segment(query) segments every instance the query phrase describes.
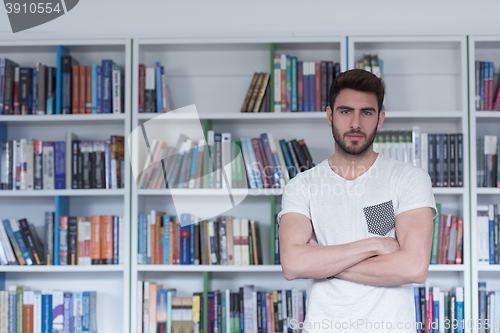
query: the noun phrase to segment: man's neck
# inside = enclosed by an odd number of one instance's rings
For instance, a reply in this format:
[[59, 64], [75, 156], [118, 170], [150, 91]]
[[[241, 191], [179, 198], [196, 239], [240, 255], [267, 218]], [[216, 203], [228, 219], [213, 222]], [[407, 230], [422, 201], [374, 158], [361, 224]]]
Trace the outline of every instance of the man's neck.
[[378, 153], [375, 153], [371, 146], [365, 154], [359, 155], [355, 155], [347, 154], [340, 149], [337, 145], [335, 154], [328, 159], [329, 164], [331, 169], [336, 173], [343, 178], [347, 180], [354, 180], [363, 174], [368, 171], [378, 157]]

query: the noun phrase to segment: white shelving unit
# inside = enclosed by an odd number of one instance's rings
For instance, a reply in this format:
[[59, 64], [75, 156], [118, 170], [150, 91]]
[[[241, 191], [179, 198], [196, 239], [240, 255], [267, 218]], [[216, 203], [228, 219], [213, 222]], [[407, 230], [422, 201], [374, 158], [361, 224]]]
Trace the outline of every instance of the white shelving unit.
[[[16, 219], [27, 218], [35, 227], [42, 240], [44, 239], [44, 212], [56, 210], [56, 202], [67, 203], [59, 209], [68, 211], [71, 216], [85, 216], [110, 214], [123, 216], [123, 240], [124, 263], [120, 265], [84, 266], [0, 266], [1, 290], [15, 284], [29, 290], [97, 291], [97, 322], [99, 331], [121, 333], [129, 331], [129, 232], [130, 228], [129, 217], [130, 198], [129, 181], [126, 181], [126, 188], [115, 190], [50, 190], [28, 191], [0, 190], [1, 218]], [[130, 67], [131, 51], [131, 40], [127, 38], [42, 38], [32, 39], [20, 37], [14, 39], [0, 39], [0, 54], [18, 63], [22, 67], [34, 67], [38, 61], [50, 66], [57, 67], [57, 46], [62, 45], [83, 65], [94, 63], [100, 63], [102, 59], [112, 59], [125, 70], [125, 114], [43, 115], [0, 115], [0, 139], [5, 140], [17, 140], [23, 138], [33, 138], [45, 141], [65, 141], [66, 130], [76, 133], [80, 139], [107, 139], [112, 135], [122, 135], [127, 136], [130, 131], [130, 99], [129, 95], [131, 79]], [[125, 179], [129, 178], [129, 163], [125, 163]], [[125, 162], [129, 159], [127, 150], [125, 152]]]
[[[169, 124], [164, 121], [152, 126], [151, 120], [159, 114], [138, 113], [138, 79], [134, 74], [132, 124], [134, 129], [144, 124], [147, 129], [162, 128], [161, 138], [171, 145], [175, 144], [179, 134], [183, 133], [198, 141], [203, 135], [202, 129], [212, 129], [216, 132], [230, 132], [233, 139], [259, 136], [264, 132], [272, 132], [276, 140], [297, 138], [304, 138], [316, 163], [333, 153], [333, 145], [324, 145], [325, 139], [332, 138], [324, 112], [294, 113], [240, 113], [240, 108], [253, 75], [255, 71], [271, 72], [271, 43], [275, 43], [275, 52], [290, 54], [304, 61], [332, 60], [340, 63], [342, 72], [346, 69], [344, 56], [346, 52], [345, 37], [280, 37], [276, 38], [200, 39], [134, 39], [133, 68], [136, 73], [140, 62], [150, 67], [159, 60], [168, 74], [174, 101], [178, 107], [195, 103], [201, 123], [192, 124], [199, 117], [188, 114], [171, 115]], [[246, 196], [243, 202], [230, 210], [219, 214], [254, 219], [260, 222], [264, 264], [259, 266], [189, 266], [137, 265], [137, 218], [139, 214], [147, 214], [152, 209], [164, 211], [170, 214], [193, 213], [208, 208], [216, 202], [219, 195], [227, 195], [227, 190], [211, 189], [190, 190], [186, 189], [159, 190], [153, 189], [139, 189], [132, 184], [132, 240], [131, 293], [132, 333], [137, 325], [137, 281], [154, 281], [168, 287], [177, 287], [177, 295], [190, 296], [193, 292], [230, 288], [233, 292], [245, 284], [253, 284], [257, 290], [289, 289], [295, 287], [306, 290], [306, 280], [286, 281], [279, 265], [270, 265], [270, 235], [272, 203], [276, 202], [275, 211], [279, 213], [281, 189], [251, 190], [243, 189], [230, 189], [233, 197]], [[193, 202], [192, 211], [176, 212], [171, 195], [182, 197]], [[133, 164], [136, 158], [142, 161], [147, 151], [140, 151], [136, 157], [134, 150]], [[318, 130], [319, 124], [324, 124], [323, 130]], [[148, 131], [148, 141], [158, 137], [151, 137]]]
[[[472, 270], [471, 274], [472, 280], [472, 290], [473, 318], [479, 318], [478, 282], [486, 282], [487, 291], [500, 290], [500, 265], [478, 265], [478, 249], [477, 210], [478, 205], [500, 204], [500, 188], [483, 188], [477, 187], [477, 151], [476, 147], [477, 139], [477, 135], [493, 135], [500, 136], [500, 112], [490, 111], [476, 111], [475, 102], [475, 61], [494, 61], [496, 66], [500, 61], [500, 36], [469, 36], [469, 69], [470, 133], [471, 157], [470, 156], [471, 171], [470, 175], [471, 179], [471, 212], [472, 226], [471, 230], [472, 236]], [[495, 72], [495, 82], [498, 82], [498, 74]], [[474, 333], [479, 332], [475, 328]]]
[[463, 251], [463, 265], [430, 265], [427, 280], [430, 286], [438, 286], [442, 290], [450, 290], [455, 286], [464, 286], [464, 317], [466, 321], [471, 318], [470, 249], [469, 187], [468, 145], [467, 44], [466, 37], [349, 37], [349, 69], [355, 68], [355, 62], [364, 58], [364, 54], [377, 54], [384, 64], [383, 77], [386, 87], [386, 96], [385, 101], [386, 117], [382, 130], [409, 130], [417, 124], [423, 133], [463, 133], [464, 167], [464, 187], [449, 187], [433, 188], [436, 201], [442, 204], [442, 213], [456, 215], [464, 219]]

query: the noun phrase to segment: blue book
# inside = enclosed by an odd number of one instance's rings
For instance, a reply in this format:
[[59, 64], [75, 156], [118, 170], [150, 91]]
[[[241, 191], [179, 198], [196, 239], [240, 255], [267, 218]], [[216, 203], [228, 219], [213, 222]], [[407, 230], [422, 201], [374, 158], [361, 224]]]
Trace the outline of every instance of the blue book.
[[222, 291], [221, 295], [220, 293], [221, 301], [221, 320], [222, 332], [220, 333], [225, 333], [227, 332], [226, 321], [226, 299], [224, 291]]
[[275, 263], [276, 265], [280, 265], [280, 257], [279, 238], [279, 231], [278, 214], [275, 214], [275, 256]]
[[[194, 179], [196, 176], [197, 159], [198, 155], [198, 147], [196, 144], [193, 149], [193, 154], [191, 166], [190, 177], [189, 179]], [[194, 183], [193, 186], [194, 188]]]
[[119, 216], [114, 215], [116, 216], [113, 216], [113, 264], [118, 266], [119, 262], [119, 241], [120, 237], [119, 232]]
[[69, 55], [69, 52], [65, 47], [61, 46], [57, 46], [57, 56], [56, 79], [56, 114], [62, 114], [62, 60], [62, 56]]
[[162, 67], [160, 63], [161, 62], [156, 62], [155, 67], [155, 79], [156, 97], [157, 113], [163, 113], [163, 104], [162, 83]]
[[66, 189], [66, 172], [65, 165], [66, 161], [65, 156], [65, 142], [63, 141], [61, 142], [54, 142], [54, 183], [55, 189]]
[[91, 66], [91, 78], [92, 82], [91, 87], [92, 91], [91, 92], [91, 106], [92, 114], [97, 114], [97, 87], [98, 89], [97, 82], [97, 69], [98, 65], [94, 63]]
[[494, 233], [494, 224], [495, 222], [494, 207], [493, 205], [489, 205], [488, 213], [489, 223], [489, 263], [490, 265], [495, 264], [495, 246], [494, 242], [495, 238]]
[[189, 148], [185, 150], [182, 156], [182, 163], [180, 169], [180, 173], [178, 183], [178, 188], [183, 188], [186, 176], [186, 169], [189, 157], [192, 152], [191, 147], [189, 144]]
[[70, 292], [64, 292], [63, 314], [63, 333], [73, 333], [73, 294]]
[[291, 96], [292, 94], [291, 103], [291, 111], [293, 112], [298, 111], [298, 104], [297, 83], [297, 58], [292, 56], [291, 61], [291, 89], [292, 87]]
[[82, 331], [82, 327], [83, 307], [82, 309], [83, 301], [83, 297], [82, 292], [74, 292], [72, 298], [73, 296], [73, 321], [72, 325], [74, 333], [81, 333]]
[[[26, 262], [26, 265], [33, 265], [33, 261], [30, 255], [23, 237], [18, 224], [16, 220], [12, 219], [10, 222], [11, 229], [18, 243], [20, 250], [21, 251]], [[3, 220], [4, 224], [4, 227], [9, 221], [7, 220]]]
[[252, 167], [252, 163], [250, 157], [250, 152], [248, 151], [248, 147], [246, 142], [247, 138], [240, 138], [242, 152], [248, 179], [249, 180], [249, 184], [251, 189], [257, 189], [257, 180], [254, 174], [254, 171]]
[[108, 59], [104, 59], [102, 62], [102, 113], [112, 113], [112, 69], [114, 62]]
[[193, 219], [194, 219], [193, 215], [191, 215], [191, 219], [189, 227], [190, 229], [190, 235], [189, 239], [190, 243], [190, 253], [189, 257], [190, 259], [189, 263], [192, 265], [194, 265], [194, 249], [195, 245], [194, 242], [194, 226]]
[[263, 333], [267, 333], [267, 315], [266, 296], [266, 292], [264, 291], [260, 291], [262, 292], [256, 292], [261, 295], [262, 313], [261, 317], [262, 323], [262, 329]]
[[138, 237], [138, 258], [137, 260], [138, 264], [146, 264], [146, 260], [145, 259], [147, 255], [147, 216], [145, 215], [139, 215]]
[[69, 216], [69, 197], [60, 196], [56, 196], [55, 199], [54, 227], [54, 241], [53, 245], [54, 251], [53, 255], [54, 257], [54, 265], [59, 265], [59, 216]]
[[16, 326], [17, 322], [16, 322], [17, 294], [17, 289], [15, 285], [11, 285], [9, 288], [9, 302], [8, 304], [9, 308], [8, 315], [9, 313], [8, 321], [9, 329], [9, 333], [16, 333]]
[[30, 102], [31, 114], [37, 114], [38, 107], [37, 100], [38, 93], [37, 86], [38, 88], [37, 79], [38, 73], [36, 67], [32, 69], [32, 82], [31, 80], [32, 85]]
[[264, 175], [259, 175], [259, 171], [257, 167], [253, 167], [257, 165], [257, 161], [253, 147], [253, 145], [250, 138], [245, 138], [245, 142], [247, 147], [248, 152], [250, 156], [251, 165], [252, 165], [251, 169], [255, 179], [256, 179], [257, 188], [262, 189], [263, 187], [262, 178], [260, 178]]
[[171, 221], [170, 215], [165, 215], [163, 216], [164, 234], [164, 239], [163, 243], [164, 249], [164, 260], [163, 264], [165, 265], [169, 265], [170, 263], [170, 219]]
[[291, 110], [292, 99], [291, 101], [292, 94], [292, 80], [291, 75], [292, 77], [291, 68], [291, 57], [290, 55], [286, 55], [286, 111], [288, 112], [292, 111]]
[[42, 295], [42, 318], [41, 316], [42, 321], [41, 325], [42, 331], [42, 333], [52, 333], [52, 294], [50, 293], [43, 292]]
[[315, 63], [310, 61], [309, 66], [309, 111], [313, 112], [316, 111], [316, 98], [318, 98], [318, 96], [316, 96], [316, 92], [315, 83], [316, 82], [315, 77]]
[[279, 141], [281, 148], [283, 154], [290, 178], [291, 179], [296, 176], [296, 172], [292, 157], [291, 156], [288, 145], [284, 139], [283, 139]]
[[191, 214], [181, 214], [181, 218], [180, 239], [180, 265], [190, 265], [190, 227], [189, 222], [190, 224]]
[[90, 293], [88, 292], [83, 292], [82, 295], [82, 310], [83, 314], [82, 319], [82, 332], [90, 332]]
[[102, 66], [98, 65], [96, 70], [97, 72], [97, 90], [96, 95], [97, 93], [96, 100], [96, 106], [97, 108], [96, 113], [102, 113], [102, 87], [103, 83], [102, 78]]
[[[419, 287], [414, 286], [414, 296], [416, 315], [416, 323], [420, 323], [421, 322], [420, 303], [420, 291]], [[418, 325], [417, 328], [417, 332], [421, 332], [421, 329]]]
[[309, 67], [309, 62], [303, 62], [303, 107], [305, 112], [307, 112], [311, 111], [310, 108], [310, 95], [309, 97], [310, 91], [309, 84], [310, 78]]
[[[456, 303], [456, 318], [458, 323], [458, 327], [457, 328], [456, 333], [463, 333], [464, 331], [464, 326], [462, 321], [464, 318], [464, 302], [463, 287], [457, 287], [453, 289], [455, 289]], [[484, 282], [484, 288], [486, 288], [486, 284]]]
[[434, 320], [433, 322], [434, 332], [439, 333], [439, 300], [440, 296], [439, 293], [439, 289], [436, 287], [434, 287], [433, 290], [433, 314]]

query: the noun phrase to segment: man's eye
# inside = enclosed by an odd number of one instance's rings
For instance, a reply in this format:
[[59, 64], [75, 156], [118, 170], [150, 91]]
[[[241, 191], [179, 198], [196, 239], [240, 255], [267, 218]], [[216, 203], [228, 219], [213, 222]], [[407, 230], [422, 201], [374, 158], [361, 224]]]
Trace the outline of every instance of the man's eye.
[[341, 113], [348, 113], [351, 111], [349, 110], [342, 110]]
[[369, 111], [365, 111], [364, 114], [366, 115], [370, 115], [373, 114]]

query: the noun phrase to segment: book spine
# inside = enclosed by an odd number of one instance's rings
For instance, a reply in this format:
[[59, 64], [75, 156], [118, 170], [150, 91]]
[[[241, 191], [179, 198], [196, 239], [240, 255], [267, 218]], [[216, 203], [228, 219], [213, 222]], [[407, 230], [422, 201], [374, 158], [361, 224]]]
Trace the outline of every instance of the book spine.
[[105, 59], [106, 60], [102, 60], [102, 113], [112, 113], [112, 71], [113, 61]]
[[457, 134], [457, 186], [459, 187], [463, 187], [464, 185], [464, 169], [463, 148], [463, 134]]
[[108, 265], [113, 264], [113, 215], [102, 215], [101, 218], [101, 264], [106, 264]]
[[92, 95], [93, 93], [92, 88], [93, 80], [92, 82], [93, 73], [92, 66], [84, 66], [85, 70], [85, 97], [84, 102], [85, 100], [84, 109], [84, 113], [89, 114], [93, 113], [92, 110]]
[[315, 106], [314, 110], [318, 112], [318, 111], [322, 111], [321, 88], [321, 72], [320, 63], [314, 63], [315, 69]]
[[20, 229], [24, 238], [26, 242], [26, 246], [31, 257], [33, 261], [36, 265], [40, 265], [40, 259], [36, 250], [34, 235], [32, 234], [27, 221], [26, 219], [20, 219], [19, 222]]
[[67, 243], [68, 253], [67, 255], [68, 259], [68, 265], [78, 265], [78, 230], [77, 217], [71, 216], [68, 219]]
[[64, 292], [63, 305], [64, 306], [63, 311], [63, 333], [73, 333], [73, 320], [74, 322], [73, 313], [73, 294], [70, 292]]
[[294, 112], [298, 111], [298, 105], [297, 84], [297, 58], [292, 56], [291, 61], [291, 87], [292, 91], [291, 96], [292, 94], [291, 101], [291, 111]]
[[145, 68], [144, 64], [139, 64], [138, 83], [138, 90], [139, 88], [138, 97], [138, 112], [140, 113], [144, 113], [144, 93], [145, 85], [144, 87], [145, 81]]
[[122, 107], [121, 103], [122, 99], [121, 93], [122, 91], [121, 87], [123, 84], [121, 81], [122, 74], [122, 70], [120, 66], [113, 64], [112, 71], [112, 95], [113, 93], [112, 103], [113, 113], [117, 114], [118, 113], [122, 113]]
[[273, 112], [281, 112], [281, 55], [279, 54], [275, 54], [274, 59], [274, 85], [273, 108]]
[[91, 265], [97, 265], [101, 264], [101, 216], [97, 215], [93, 215], [91, 218]]

